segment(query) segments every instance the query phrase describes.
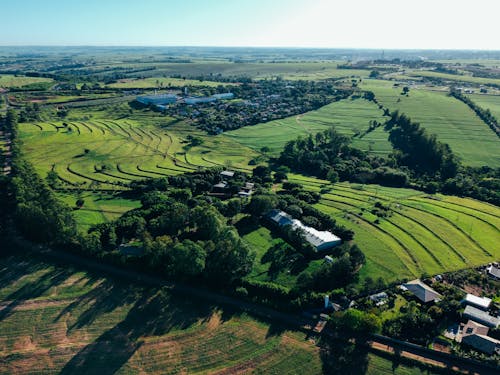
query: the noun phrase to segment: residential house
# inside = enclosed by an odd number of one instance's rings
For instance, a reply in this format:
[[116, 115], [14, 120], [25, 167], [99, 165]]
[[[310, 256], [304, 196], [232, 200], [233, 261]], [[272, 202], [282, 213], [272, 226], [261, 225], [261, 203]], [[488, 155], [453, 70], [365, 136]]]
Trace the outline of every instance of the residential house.
[[442, 297], [440, 294], [430, 287], [423, 283], [419, 278], [415, 280], [411, 281], [402, 285], [403, 289], [407, 290], [418, 298], [421, 302], [427, 303], [437, 301], [441, 299]]

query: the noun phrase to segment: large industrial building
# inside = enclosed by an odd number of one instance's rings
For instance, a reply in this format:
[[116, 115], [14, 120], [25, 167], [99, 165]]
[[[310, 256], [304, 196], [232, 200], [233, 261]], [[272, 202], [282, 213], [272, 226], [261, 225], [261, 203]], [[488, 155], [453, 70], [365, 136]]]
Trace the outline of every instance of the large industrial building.
[[288, 225], [291, 225], [293, 229], [298, 230], [297, 229], [301, 230], [304, 234], [306, 241], [310, 243], [317, 251], [322, 251], [330, 249], [342, 243], [342, 239], [328, 231], [320, 231], [314, 228], [304, 225], [300, 220], [294, 219], [289, 215], [282, 211], [278, 210], [272, 210], [268, 216], [272, 222], [280, 227], [284, 227]]
[[163, 105], [175, 103], [177, 102], [178, 98], [176, 95], [172, 94], [158, 94], [154, 95], [151, 95], [139, 96], [135, 99], [139, 102], [146, 105]]

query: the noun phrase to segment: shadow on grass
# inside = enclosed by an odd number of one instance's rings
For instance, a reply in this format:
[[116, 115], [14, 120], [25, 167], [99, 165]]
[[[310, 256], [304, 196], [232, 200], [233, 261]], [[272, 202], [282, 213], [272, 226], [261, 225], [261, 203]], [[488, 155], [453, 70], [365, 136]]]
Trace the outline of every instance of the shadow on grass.
[[64, 282], [69, 277], [74, 274], [74, 271], [70, 269], [63, 269], [57, 268], [57, 269], [47, 272], [36, 279], [28, 282], [2, 299], [8, 302], [0, 311], [0, 321], [4, 320], [12, 314], [15, 308], [27, 300], [35, 299], [42, 296], [46, 292], [53, 287], [57, 286]]
[[[126, 287], [107, 282], [103, 282], [98, 288], [66, 308], [63, 314], [68, 313], [75, 314], [79, 309], [84, 308], [71, 329], [79, 328], [90, 324], [103, 314], [125, 305], [132, 305], [124, 319], [101, 335], [97, 339], [80, 350], [62, 369], [61, 374], [113, 374], [125, 364], [130, 358], [143, 344], [144, 338], [164, 335], [173, 330], [184, 330], [199, 322], [208, 322], [216, 310], [216, 306], [175, 295], [165, 289], [159, 288], [142, 288]], [[223, 320], [230, 320], [233, 313], [224, 310]]]
[[327, 338], [323, 337], [320, 344], [320, 356], [322, 363], [323, 374], [328, 374], [359, 375], [363, 375], [367, 373], [369, 360], [368, 357], [368, 346], [364, 344], [357, 344], [343, 339], [333, 338]]

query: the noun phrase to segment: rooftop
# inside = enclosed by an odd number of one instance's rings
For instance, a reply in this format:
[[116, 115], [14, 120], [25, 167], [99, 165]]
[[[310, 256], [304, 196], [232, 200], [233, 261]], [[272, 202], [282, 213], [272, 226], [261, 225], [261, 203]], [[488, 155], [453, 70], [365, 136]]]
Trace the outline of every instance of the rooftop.
[[304, 231], [306, 240], [314, 246], [318, 247], [327, 243], [339, 242], [342, 240], [332, 233], [328, 231], [319, 231], [314, 228], [305, 225], [299, 220], [295, 219], [291, 221], [294, 229], [300, 229]]
[[433, 289], [422, 282], [420, 279], [417, 279], [404, 284], [403, 285], [406, 289], [413, 294], [423, 302], [427, 303], [441, 298], [442, 296]]
[[468, 305], [465, 309], [463, 315], [473, 320], [484, 324], [490, 327], [498, 327], [500, 323], [500, 319], [496, 317], [492, 316], [487, 312], [472, 306]]
[[477, 306], [481, 308], [487, 309], [490, 305], [492, 300], [489, 298], [483, 297], [479, 297], [472, 294], [467, 294], [464, 300], [465, 303]]

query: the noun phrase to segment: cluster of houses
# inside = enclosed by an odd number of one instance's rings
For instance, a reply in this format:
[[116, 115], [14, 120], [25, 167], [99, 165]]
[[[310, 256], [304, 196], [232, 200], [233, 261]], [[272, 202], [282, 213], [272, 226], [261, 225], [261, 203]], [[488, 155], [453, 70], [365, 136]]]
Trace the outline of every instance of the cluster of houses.
[[280, 228], [290, 226], [295, 230], [300, 230], [303, 232], [305, 240], [312, 245], [317, 252], [328, 250], [342, 243], [341, 238], [328, 231], [320, 231], [309, 226], [304, 225], [300, 220], [294, 219], [288, 214], [280, 210], [275, 209], [270, 211], [268, 217], [271, 222]]
[[[445, 336], [467, 345], [479, 351], [489, 355], [495, 354], [500, 354], [500, 341], [487, 335], [490, 329], [498, 328], [500, 324], [500, 318], [490, 315], [489, 310], [492, 302], [491, 298], [481, 297], [468, 293], [461, 303], [466, 306], [461, 316], [467, 320], [467, 322], [456, 325], [453, 329], [446, 331]], [[418, 299], [425, 304], [440, 301], [443, 297], [438, 292], [418, 279], [400, 285], [400, 288], [411, 293]], [[382, 292], [377, 295], [370, 296], [370, 299], [375, 298], [378, 304], [383, 300]]]
[[165, 94], [159, 94], [139, 96], [136, 99], [136, 101], [142, 104], [147, 105], [153, 105], [162, 110], [166, 109], [167, 105], [172, 104], [183, 103], [189, 105], [194, 105], [198, 104], [216, 102], [214, 101], [233, 99], [235, 94], [229, 92], [225, 93], [216, 94], [209, 96], [199, 96], [195, 97], [191, 96], [182, 97], [174, 94], [169, 93]]
[[[208, 195], [217, 196], [223, 198], [228, 198], [232, 196], [231, 185], [230, 181], [234, 178], [235, 172], [233, 171], [225, 170], [220, 173], [221, 182], [213, 185], [211, 193]], [[253, 194], [253, 190], [255, 186], [253, 182], [247, 182], [238, 190], [237, 195], [241, 198], [249, 198]]]

